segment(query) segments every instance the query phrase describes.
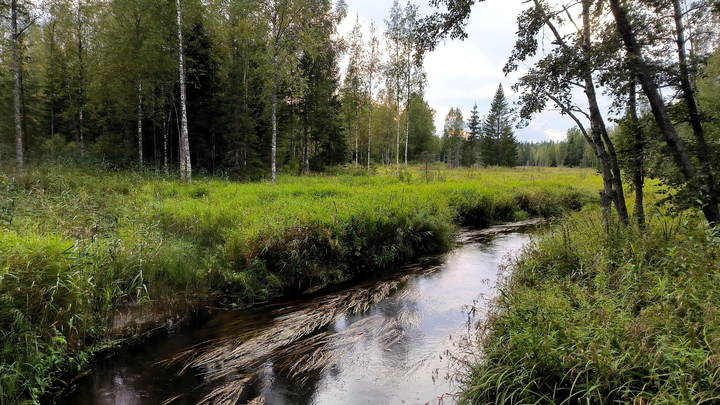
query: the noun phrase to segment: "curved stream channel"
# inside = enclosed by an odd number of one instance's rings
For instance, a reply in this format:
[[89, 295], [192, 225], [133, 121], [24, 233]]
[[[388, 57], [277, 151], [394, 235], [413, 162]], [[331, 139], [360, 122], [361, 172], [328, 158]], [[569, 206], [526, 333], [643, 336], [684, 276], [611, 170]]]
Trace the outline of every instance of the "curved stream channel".
[[499, 265], [528, 241], [529, 236], [515, 227], [503, 226], [478, 231], [463, 230], [456, 246], [450, 253], [426, 257], [369, 281], [299, 301], [280, 303], [247, 310], [218, 312], [207, 320], [177, 327], [169, 333], [120, 350], [101, 360], [73, 392], [61, 400], [61, 404], [239, 404], [296, 405], [423, 404], [437, 402], [441, 396], [444, 404], [453, 404], [449, 355], [468, 334], [468, 321], [478, 308], [481, 314], [484, 297], [493, 296]]

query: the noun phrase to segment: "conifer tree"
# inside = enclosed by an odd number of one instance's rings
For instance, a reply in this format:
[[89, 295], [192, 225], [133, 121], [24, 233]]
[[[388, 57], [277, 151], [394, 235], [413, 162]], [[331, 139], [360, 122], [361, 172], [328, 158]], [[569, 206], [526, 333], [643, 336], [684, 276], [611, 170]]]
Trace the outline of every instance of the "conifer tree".
[[484, 119], [479, 118], [477, 102], [474, 105], [467, 123], [468, 131], [468, 144], [466, 148], [464, 159], [465, 165], [470, 166], [480, 163], [480, 142], [482, 131], [482, 126]]
[[492, 102], [490, 110], [487, 117], [483, 123], [482, 130], [481, 152], [483, 165], [510, 166], [514, 166], [517, 158], [517, 144], [512, 127], [511, 111], [505, 96], [502, 84], [500, 84]]

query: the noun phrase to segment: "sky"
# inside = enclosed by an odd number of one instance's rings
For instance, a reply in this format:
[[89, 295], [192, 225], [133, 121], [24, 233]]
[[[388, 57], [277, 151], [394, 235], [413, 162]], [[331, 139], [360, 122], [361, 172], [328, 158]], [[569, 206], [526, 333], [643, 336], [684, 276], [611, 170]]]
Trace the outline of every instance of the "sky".
[[[438, 135], [442, 133], [445, 117], [451, 107], [460, 107], [465, 121], [469, 118], [472, 107], [477, 102], [480, 117], [489, 111], [491, 102], [499, 84], [503, 85], [506, 97], [510, 105], [519, 98], [511, 88], [523, 71], [521, 65], [520, 72], [507, 77], [503, 74], [502, 69], [510, 54], [516, 39], [516, 16], [527, 6], [523, 0], [486, 0], [474, 4], [467, 29], [468, 37], [465, 41], [455, 40], [439, 44], [435, 51], [427, 55], [424, 64], [428, 80], [426, 95], [429, 105], [437, 111], [435, 123]], [[565, 139], [566, 131], [575, 124], [570, 118], [552, 110], [537, 114], [528, 127], [514, 130], [518, 141], [538, 142]], [[392, 4], [392, 0], [345, 0], [348, 6], [348, 15], [340, 28], [341, 33], [347, 33], [353, 28], [357, 14], [366, 28], [373, 19], [380, 27], [379, 32], [384, 31]], [[427, 15], [434, 11], [427, 0], [410, 0], [418, 6], [421, 15]], [[408, 0], [400, 0], [403, 7]], [[363, 37], [367, 41], [367, 32]]]

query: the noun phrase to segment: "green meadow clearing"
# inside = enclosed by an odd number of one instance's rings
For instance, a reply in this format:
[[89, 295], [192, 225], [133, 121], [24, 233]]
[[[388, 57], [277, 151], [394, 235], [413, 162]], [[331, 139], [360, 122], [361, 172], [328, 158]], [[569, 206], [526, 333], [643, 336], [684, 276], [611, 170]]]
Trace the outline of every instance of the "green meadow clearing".
[[196, 178], [190, 185], [157, 173], [111, 172], [89, 169], [36, 167], [19, 180], [1, 176], [0, 225], [0, 402], [4, 404], [36, 399], [57, 387], [58, 373], [80, 371], [93, 351], [115, 338], [131, 336], [152, 324], [117, 323], [117, 312], [153, 314], [146, 319], [161, 322], [171, 316], [208, 305], [241, 307], [283, 296], [296, 295], [355, 277], [425, 253], [443, 251], [451, 246], [457, 226], [486, 226], [492, 223], [558, 215], [595, 203], [601, 180], [592, 170], [539, 168], [455, 170], [414, 168], [400, 173], [366, 175], [349, 171], [335, 175], [304, 177], [279, 176], [276, 187], [268, 183], [243, 184], [216, 178]]

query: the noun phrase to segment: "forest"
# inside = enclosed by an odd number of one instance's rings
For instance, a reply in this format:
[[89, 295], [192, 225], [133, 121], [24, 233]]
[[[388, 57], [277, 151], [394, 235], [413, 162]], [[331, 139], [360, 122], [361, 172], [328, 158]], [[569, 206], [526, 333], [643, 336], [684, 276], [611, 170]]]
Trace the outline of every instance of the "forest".
[[[116, 168], [142, 168], [207, 173], [225, 173], [240, 179], [274, 178], [277, 168], [301, 174], [352, 161], [357, 164], [405, 162], [433, 148], [434, 128], [431, 109], [423, 99], [424, 78], [421, 61], [416, 61], [412, 33], [418, 19], [416, 7], [395, 2], [384, 30], [376, 25], [370, 26], [371, 37], [364, 41], [359, 23], [346, 39], [337, 34], [338, 25], [346, 16], [346, 5], [327, 1], [208, 2], [194, 1], [169, 2], [68, 0], [39, 2], [21, 1], [5, 2], [2, 51], [3, 121], [0, 128], [1, 162], [15, 160], [18, 171], [25, 162], [68, 161], [94, 163]], [[340, 59], [346, 56], [349, 60], [344, 79], [340, 75]]]
[[[385, 21], [364, 26], [343, 1], [315, 0], [41, 0], [4, 0], [0, 2], [0, 304], [0, 404], [50, 402], [76, 382], [97, 355], [180, 319], [192, 319], [210, 308], [234, 309], [311, 295], [323, 289], [367, 277], [401, 263], [451, 249], [460, 229], [543, 217], [552, 224], [507, 264], [495, 298], [453, 375], [458, 403], [717, 403], [720, 396], [720, 314], [716, 289], [720, 256], [720, 27], [720, 4], [712, 0], [582, 0], [559, 3], [532, 0], [517, 17], [517, 40], [502, 71], [521, 76], [511, 89], [520, 99], [510, 104], [500, 83], [488, 112], [474, 106], [466, 122], [459, 107], [450, 108], [440, 129], [425, 95], [424, 57], [447, 40], [472, 40], [465, 31], [469, 18], [482, 18], [483, 0], [431, 0], [435, 12], [423, 17], [415, 4], [393, 1]], [[549, 108], [574, 121], [563, 142], [518, 142], [515, 131]], [[117, 314], [142, 317], [138, 324], [118, 325]], [[347, 36], [338, 32], [342, 20], [357, 21]]]

